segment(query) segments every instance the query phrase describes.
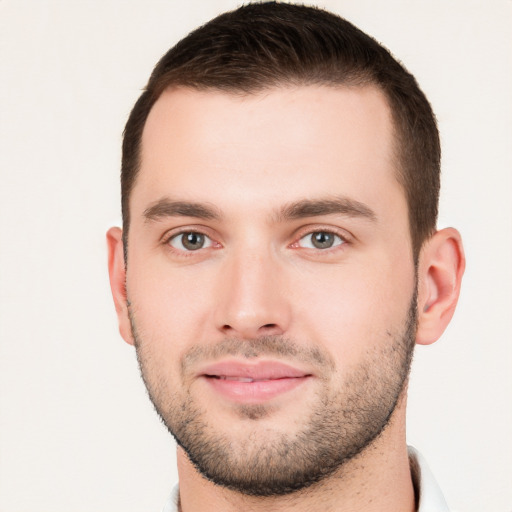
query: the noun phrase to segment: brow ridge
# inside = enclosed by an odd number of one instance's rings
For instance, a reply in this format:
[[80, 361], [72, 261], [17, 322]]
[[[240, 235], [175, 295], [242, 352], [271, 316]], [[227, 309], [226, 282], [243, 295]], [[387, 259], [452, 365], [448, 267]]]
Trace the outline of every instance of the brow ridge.
[[[374, 221], [378, 218], [373, 210], [363, 203], [343, 196], [337, 196], [320, 199], [304, 199], [290, 203], [279, 209], [276, 218], [276, 222], [312, 217], [337, 214], [352, 217], [358, 217]], [[151, 205], [142, 213], [147, 222], [156, 221], [168, 217], [182, 216], [198, 218], [208, 220], [218, 220], [223, 216], [215, 206], [205, 203], [171, 200], [170, 198], [164, 197]]]
[[279, 220], [284, 219], [299, 219], [307, 217], [313, 217], [326, 215], [339, 214], [351, 217], [361, 217], [373, 221], [377, 221], [377, 216], [373, 210], [363, 203], [343, 196], [336, 196], [323, 199], [306, 199], [297, 201], [284, 206], [278, 214]]
[[212, 205], [203, 203], [184, 201], [177, 201], [165, 197], [155, 202], [143, 212], [143, 216], [147, 222], [160, 220], [167, 217], [182, 216], [198, 218], [208, 220], [216, 220], [220, 219], [221, 215], [217, 208]]

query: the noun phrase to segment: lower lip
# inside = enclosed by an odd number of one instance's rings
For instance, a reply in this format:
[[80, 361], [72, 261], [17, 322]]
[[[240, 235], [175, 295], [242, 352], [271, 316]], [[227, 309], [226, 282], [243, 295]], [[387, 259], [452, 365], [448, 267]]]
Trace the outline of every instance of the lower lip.
[[287, 378], [274, 379], [261, 381], [245, 382], [208, 377], [203, 377], [214, 390], [230, 400], [242, 403], [259, 403], [264, 402], [295, 389], [304, 383], [309, 380], [310, 376]]

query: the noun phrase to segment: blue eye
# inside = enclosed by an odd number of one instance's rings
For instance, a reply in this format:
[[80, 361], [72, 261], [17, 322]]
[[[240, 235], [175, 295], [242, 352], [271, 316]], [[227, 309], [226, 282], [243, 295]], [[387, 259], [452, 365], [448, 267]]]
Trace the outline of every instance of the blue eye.
[[173, 247], [180, 250], [185, 251], [194, 251], [205, 248], [210, 247], [212, 243], [211, 239], [207, 236], [201, 233], [197, 232], [184, 232], [176, 235], [171, 238], [168, 243]]
[[299, 240], [299, 245], [304, 248], [321, 249], [327, 249], [341, 245], [344, 241], [340, 236], [328, 231], [318, 231], [316, 232], [310, 233]]

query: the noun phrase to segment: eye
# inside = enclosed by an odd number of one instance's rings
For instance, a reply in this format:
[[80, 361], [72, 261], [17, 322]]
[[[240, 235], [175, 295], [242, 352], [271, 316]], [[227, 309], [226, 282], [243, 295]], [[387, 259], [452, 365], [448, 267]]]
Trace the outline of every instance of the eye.
[[168, 244], [174, 248], [183, 251], [195, 251], [212, 246], [212, 240], [207, 236], [201, 233], [192, 231], [190, 232], [186, 232], [180, 233], [174, 236], [169, 239]]
[[317, 232], [310, 233], [299, 240], [298, 245], [303, 248], [320, 249], [329, 249], [340, 245], [344, 243], [344, 241], [340, 236], [328, 231], [315, 231]]

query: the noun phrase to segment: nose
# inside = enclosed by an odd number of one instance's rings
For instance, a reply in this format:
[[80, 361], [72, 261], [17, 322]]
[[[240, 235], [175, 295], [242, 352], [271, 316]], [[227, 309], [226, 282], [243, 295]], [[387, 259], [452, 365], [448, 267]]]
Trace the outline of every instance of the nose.
[[237, 253], [226, 259], [218, 287], [218, 299], [216, 303], [215, 320], [217, 328], [226, 336], [237, 337], [244, 339], [253, 339], [266, 335], [282, 335], [288, 330], [291, 317], [289, 298], [286, 288], [286, 281], [277, 257], [271, 254], [271, 250], [257, 253], [253, 251], [237, 251]]

